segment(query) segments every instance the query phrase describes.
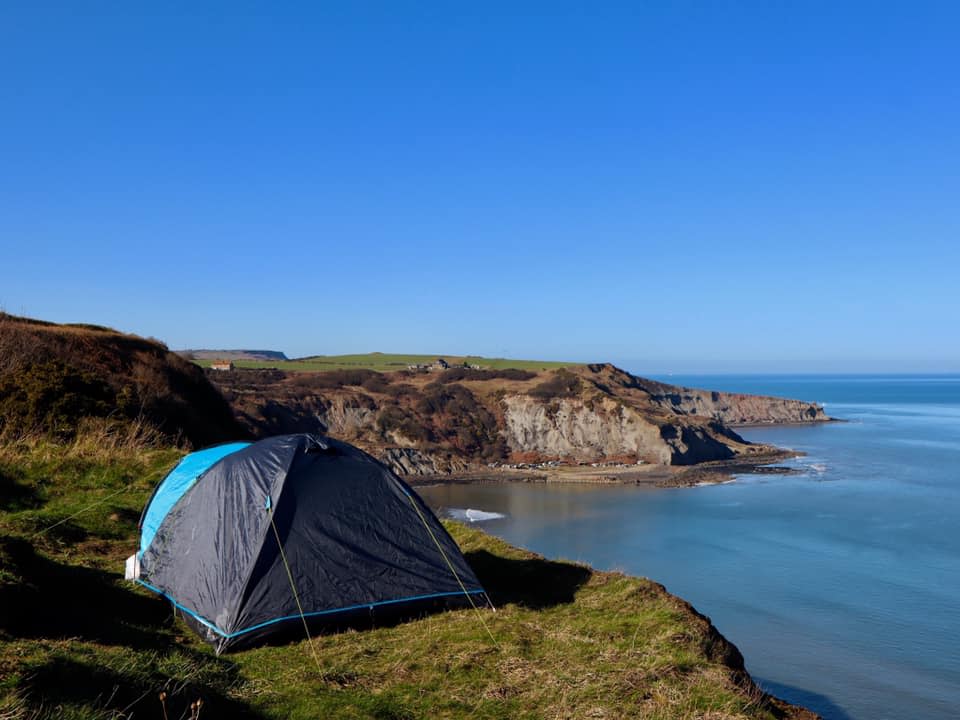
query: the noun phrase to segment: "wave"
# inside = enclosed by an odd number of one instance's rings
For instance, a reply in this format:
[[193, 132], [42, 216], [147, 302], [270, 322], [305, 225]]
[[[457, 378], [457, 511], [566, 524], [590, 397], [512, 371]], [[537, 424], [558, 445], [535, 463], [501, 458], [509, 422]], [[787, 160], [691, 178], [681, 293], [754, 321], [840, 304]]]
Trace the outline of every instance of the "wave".
[[452, 519], [474, 523], [506, 518], [507, 516], [502, 513], [486, 511], [469, 508], [448, 508], [445, 513]]

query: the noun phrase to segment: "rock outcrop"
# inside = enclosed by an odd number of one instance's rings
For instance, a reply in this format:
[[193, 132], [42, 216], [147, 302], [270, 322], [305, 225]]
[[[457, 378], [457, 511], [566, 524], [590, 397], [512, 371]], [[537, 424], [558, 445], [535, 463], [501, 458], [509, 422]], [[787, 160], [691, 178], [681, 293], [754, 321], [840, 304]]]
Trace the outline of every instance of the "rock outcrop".
[[[666, 386], [661, 386], [662, 390], [651, 391], [651, 398], [662, 407], [684, 414], [715, 418], [728, 425], [746, 425], [821, 422], [829, 420], [822, 407], [812, 403], [790, 399]], [[648, 383], [652, 386], [659, 386], [659, 383]]]
[[718, 422], [688, 422], [679, 418], [671, 420], [643, 413], [635, 407], [609, 398], [590, 399], [566, 398], [544, 405], [528, 395], [512, 395], [504, 398], [505, 435], [511, 450], [519, 454], [532, 454], [544, 458], [567, 458], [579, 461], [589, 461], [615, 459], [663, 464], [684, 465], [729, 458], [750, 452], [751, 445]]
[[392, 447], [384, 449], [379, 455], [378, 459], [399, 474], [416, 476], [449, 474], [457, 472], [462, 472], [470, 468], [467, 460], [450, 455], [439, 456], [411, 448]]
[[570, 458], [580, 461], [588, 461], [610, 457], [631, 456], [651, 462], [670, 464], [671, 451], [661, 435], [660, 426], [629, 406], [608, 398], [587, 401], [580, 397], [564, 398], [546, 404], [529, 395], [514, 394], [503, 398], [504, 412], [504, 433], [510, 449], [517, 453], [533, 453], [540, 456]]
[[586, 377], [597, 386], [605, 388], [617, 388], [621, 391], [638, 391], [651, 403], [671, 413], [716, 419], [726, 425], [747, 425], [822, 422], [830, 420], [821, 406], [811, 402], [783, 398], [697, 389], [671, 385], [648, 379], [634, 376], [608, 364], [586, 365]]

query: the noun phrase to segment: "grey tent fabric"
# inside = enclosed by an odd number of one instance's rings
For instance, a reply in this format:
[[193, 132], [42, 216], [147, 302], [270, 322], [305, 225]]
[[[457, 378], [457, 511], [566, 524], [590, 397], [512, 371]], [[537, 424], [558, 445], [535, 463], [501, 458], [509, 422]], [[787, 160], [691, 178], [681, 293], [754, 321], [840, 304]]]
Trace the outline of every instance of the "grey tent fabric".
[[268, 438], [226, 455], [203, 472], [172, 506], [139, 557], [140, 583], [171, 600], [190, 623], [219, 652], [244, 646], [302, 625], [297, 599], [311, 624], [339, 623], [353, 615], [414, 611], [441, 603], [455, 605], [485, 601], [483, 589], [452, 538], [415, 492], [387, 468], [356, 447], [332, 439], [302, 434]]

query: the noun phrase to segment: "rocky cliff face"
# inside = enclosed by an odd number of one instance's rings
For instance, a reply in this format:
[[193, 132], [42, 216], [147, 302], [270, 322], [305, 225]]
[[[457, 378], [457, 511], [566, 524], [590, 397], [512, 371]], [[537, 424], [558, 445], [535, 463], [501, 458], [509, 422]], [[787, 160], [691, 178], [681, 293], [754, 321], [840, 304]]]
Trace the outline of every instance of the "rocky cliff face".
[[755, 455], [770, 449], [746, 442], [729, 427], [734, 424], [815, 421], [827, 420], [820, 407], [798, 401], [679, 388], [636, 377], [609, 365], [592, 365], [551, 372], [449, 371], [439, 374], [401, 372], [384, 374], [368, 371], [286, 374], [279, 371], [243, 371], [209, 373], [234, 407], [239, 419], [255, 433], [323, 432], [363, 446], [399, 472], [416, 475], [460, 472], [471, 466], [514, 460], [620, 461], [683, 465]]
[[662, 437], [659, 425], [644, 417], [634, 409], [608, 398], [586, 401], [582, 398], [565, 398], [545, 404], [530, 395], [517, 394], [504, 397], [504, 433], [510, 449], [517, 453], [532, 453], [540, 456], [571, 458], [582, 462], [602, 458], [628, 456], [656, 463], [669, 464], [671, 459], [670, 449]]
[[[702, 390], [669, 386], [651, 391], [651, 399], [662, 408], [682, 414], [714, 418], [728, 425], [745, 425], [820, 422], [829, 420], [821, 406], [807, 402], [781, 398]], [[648, 383], [653, 387], [659, 383]]]
[[636, 407], [607, 398], [585, 400], [579, 399], [565, 399], [545, 405], [528, 396], [517, 395], [504, 398], [505, 414], [505, 436], [510, 447], [516, 454], [530, 454], [542, 458], [567, 458], [579, 461], [590, 461], [614, 459], [671, 465], [688, 465], [752, 454], [758, 449], [721, 423], [700, 418], [672, 418], [644, 413]]
[[793, 423], [822, 422], [830, 420], [821, 406], [811, 402], [791, 399], [696, 389], [676, 386], [634, 376], [608, 364], [586, 365], [583, 374], [586, 379], [596, 385], [619, 394], [629, 394], [645, 400], [669, 413], [710, 418], [728, 425], [780, 424]]
[[464, 472], [470, 468], [470, 463], [467, 459], [447, 454], [433, 454], [408, 447], [404, 448], [395, 447], [382, 449], [377, 453], [378, 459], [397, 473], [403, 475], [437, 475]]

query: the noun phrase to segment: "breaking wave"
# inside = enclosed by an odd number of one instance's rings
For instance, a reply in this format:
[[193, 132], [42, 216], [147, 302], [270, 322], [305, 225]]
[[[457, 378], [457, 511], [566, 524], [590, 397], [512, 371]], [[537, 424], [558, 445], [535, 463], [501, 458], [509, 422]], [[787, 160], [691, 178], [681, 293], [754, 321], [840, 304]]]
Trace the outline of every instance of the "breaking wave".
[[448, 508], [446, 511], [447, 516], [455, 520], [471, 522], [481, 522], [505, 518], [507, 515], [496, 512], [491, 512], [469, 508]]

